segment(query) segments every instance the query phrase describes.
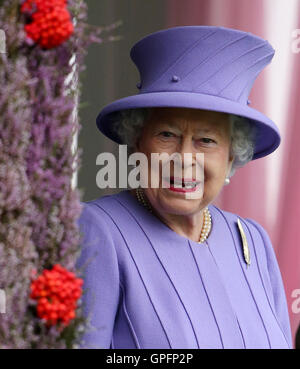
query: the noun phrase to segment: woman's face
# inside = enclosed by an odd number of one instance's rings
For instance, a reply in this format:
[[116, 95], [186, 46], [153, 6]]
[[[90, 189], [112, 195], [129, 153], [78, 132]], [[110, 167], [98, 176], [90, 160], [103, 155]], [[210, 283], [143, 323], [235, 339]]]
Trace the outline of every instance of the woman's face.
[[[233, 159], [230, 155], [230, 135], [229, 114], [205, 110], [185, 108], [152, 108], [150, 116], [144, 126], [135, 150], [146, 154], [148, 161], [148, 187], [144, 190], [153, 207], [159, 212], [187, 215], [197, 213], [214, 200], [223, 187], [225, 178], [229, 173]], [[196, 165], [202, 172], [202, 184], [197, 189], [198, 197], [188, 199], [186, 188], [177, 189], [172, 186], [168, 188], [162, 185], [163, 181], [162, 170], [163, 162], [159, 161], [159, 173], [156, 172], [159, 182], [158, 188], [151, 188], [151, 160], [151, 153], [164, 153], [170, 154], [179, 153], [181, 158], [180, 173], [181, 178], [196, 178]], [[175, 172], [174, 163], [170, 160], [170, 177], [178, 177], [178, 171]], [[190, 160], [184, 163], [184, 153], [191, 153]], [[205, 155], [198, 155], [202, 160], [196, 158], [197, 152]]]

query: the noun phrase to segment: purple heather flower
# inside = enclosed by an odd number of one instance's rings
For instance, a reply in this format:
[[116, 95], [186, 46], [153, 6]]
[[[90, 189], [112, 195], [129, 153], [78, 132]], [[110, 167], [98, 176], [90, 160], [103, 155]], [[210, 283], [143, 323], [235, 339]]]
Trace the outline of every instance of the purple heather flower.
[[[48, 329], [35, 313], [35, 306], [29, 298], [31, 270], [36, 269], [39, 274], [44, 269], [58, 263], [75, 272], [75, 264], [80, 244], [80, 236], [76, 221], [81, 213], [80, 192], [71, 186], [72, 175], [80, 163], [80, 156], [72, 154], [72, 137], [80, 128], [77, 114], [73, 114], [77, 106], [75, 97], [80, 91], [79, 73], [84, 69], [84, 58], [89, 44], [103, 41], [99, 36], [103, 28], [87, 25], [87, 4], [81, 0], [68, 0], [68, 9], [72, 17], [76, 16], [74, 33], [66, 42], [51, 50], [43, 50], [31, 40], [27, 38], [24, 29], [25, 18], [18, 13], [22, 0], [2, 0], [0, 10], [0, 28], [6, 32], [6, 53], [0, 53], [0, 79], [2, 87], [0, 94], [1, 127], [0, 132], [0, 288], [6, 292], [6, 314], [0, 314], [0, 348], [59, 348], [76, 347], [76, 338], [84, 326], [81, 317], [81, 306], [78, 307], [77, 316], [72, 327], [73, 339], [68, 341], [63, 333], [54, 326]], [[69, 61], [75, 54], [76, 70]], [[72, 79], [66, 78], [75, 72]]]

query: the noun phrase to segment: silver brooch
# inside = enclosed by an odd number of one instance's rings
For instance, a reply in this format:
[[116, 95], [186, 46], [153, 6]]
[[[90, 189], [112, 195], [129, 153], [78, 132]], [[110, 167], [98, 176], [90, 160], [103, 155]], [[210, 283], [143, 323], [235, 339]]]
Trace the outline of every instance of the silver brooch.
[[241, 223], [239, 219], [239, 217], [237, 221], [238, 225], [238, 226], [241, 236], [243, 248], [243, 253], [245, 261], [247, 265], [247, 268], [250, 264], [250, 253], [246, 236]]

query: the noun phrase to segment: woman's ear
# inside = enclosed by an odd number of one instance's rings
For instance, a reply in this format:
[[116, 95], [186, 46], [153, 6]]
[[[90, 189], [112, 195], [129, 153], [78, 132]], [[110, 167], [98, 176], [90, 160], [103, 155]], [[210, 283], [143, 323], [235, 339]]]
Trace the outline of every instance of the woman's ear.
[[234, 155], [231, 155], [228, 163], [227, 177], [228, 177], [232, 167], [234, 159]]

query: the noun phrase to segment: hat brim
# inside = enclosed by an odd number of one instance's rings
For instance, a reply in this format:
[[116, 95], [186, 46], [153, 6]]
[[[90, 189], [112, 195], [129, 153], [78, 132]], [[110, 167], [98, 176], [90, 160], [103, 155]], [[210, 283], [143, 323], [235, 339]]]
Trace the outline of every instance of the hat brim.
[[276, 150], [280, 143], [281, 139], [277, 126], [266, 116], [257, 110], [252, 108], [247, 105], [243, 105], [234, 101], [216, 96], [204, 94], [187, 92], [167, 92], [141, 93], [123, 98], [115, 101], [104, 107], [98, 115], [96, 121], [98, 129], [106, 136], [117, 143], [123, 144], [112, 128], [116, 117], [117, 112], [124, 109], [155, 107], [176, 107], [200, 109], [229, 113], [242, 116], [249, 119], [257, 128], [258, 132], [254, 151], [253, 160], [269, 155]]

